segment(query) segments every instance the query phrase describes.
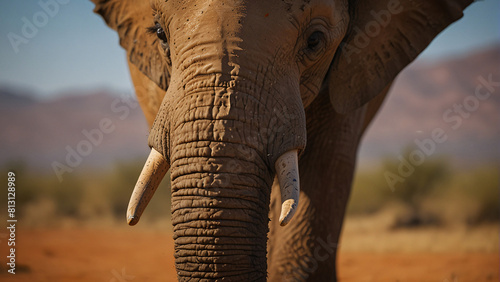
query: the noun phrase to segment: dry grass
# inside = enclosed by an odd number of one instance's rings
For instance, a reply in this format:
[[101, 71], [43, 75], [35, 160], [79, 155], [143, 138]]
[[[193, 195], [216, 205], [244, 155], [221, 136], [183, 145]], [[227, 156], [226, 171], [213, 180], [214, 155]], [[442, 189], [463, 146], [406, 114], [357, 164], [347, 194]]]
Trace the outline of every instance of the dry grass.
[[361, 216], [350, 216], [346, 218], [341, 239], [340, 246], [341, 251], [350, 252], [398, 253], [444, 253], [448, 252], [459, 253], [472, 253], [476, 252], [485, 253], [499, 253], [499, 245], [500, 225], [497, 223], [490, 223], [472, 226], [457, 223], [452, 225], [401, 229], [391, 229], [394, 220], [401, 208], [395, 207], [390, 207], [376, 214]]

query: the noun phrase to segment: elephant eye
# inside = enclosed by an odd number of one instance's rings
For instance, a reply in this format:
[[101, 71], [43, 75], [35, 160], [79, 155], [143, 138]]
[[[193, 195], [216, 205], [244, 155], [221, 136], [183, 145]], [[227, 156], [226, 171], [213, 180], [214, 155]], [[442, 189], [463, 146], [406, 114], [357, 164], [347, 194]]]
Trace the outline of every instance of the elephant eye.
[[156, 34], [156, 35], [160, 40], [160, 44], [163, 49], [165, 52], [166, 59], [168, 64], [171, 65], [170, 50], [167, 37], [165, 32], [164, 30], [159, 23], [156, 22], [155, 25], [147, 28], [147, 32], [151, 34]]
[[157, 36], [161, 41], [166, 43], [167, 41], [167, 37], [164, 30], [163, 29], [159, 23], [155, 23], [155, 25], [151, 27], [148, 28], [148, 32], [153, 33], [155, 33]]
[[315, 31], [308, 37], [307, 42], [307, 48], [311, 50], [311, 51], [315, 51], [321, 43], [324, 37], [324, 34], [320, 31]]
[[307, 36], [303, 46], [304, 46], [302, 50], [301, 55], [303, 62], [307, 65], [316, 62], [321, 56], [324, 52], [327, 44], [327, 39], [325, 33], [322, 31], [317, 29], [313, 31]]
[[156, 33], [159, 39], [163, 41], [164, 42], [168, 41], [167, 40], [166, 35], [163, 29], [160, 27], [161, 28], [157, 29]]
[[318, 30], [312, 33], [311, 34], [307, 39], [307, 49], [314, 52], [319, 50], [321, 48], [321, 44], [323, 43], [325, 36], [321, 31]]

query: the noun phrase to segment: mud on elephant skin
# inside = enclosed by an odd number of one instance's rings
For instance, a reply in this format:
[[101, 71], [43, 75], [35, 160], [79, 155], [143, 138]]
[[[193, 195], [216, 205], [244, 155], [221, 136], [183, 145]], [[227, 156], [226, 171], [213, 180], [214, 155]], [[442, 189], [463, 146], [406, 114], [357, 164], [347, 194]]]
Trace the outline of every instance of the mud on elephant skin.
[[422, 3], [408, 0], [354, 1], [341, 0], [271, 1], [221, 0], [202, 1], [158, 0], [146, 1], [124, 0], [94, 0], [96, 12], [119, 34], [121, 46], [126, 49], [132, 78], [143, 110], [151, 127], [149, 142], [151, 153], [135, 187], [128, 209], [128, 222], [135, 225], [166, 171], [171, 170], [172, 204], [172, 221], [174, 226], [175, 262], [179, 280], [276, 281], [330, 281], [336, 279], [335, 261], [336, 249], [351, 184], [359, 139], [381, 104], [394, 77], [421, 52], [441, 30], [462, 16], [462, 10], [472, 2], [442, 0]]

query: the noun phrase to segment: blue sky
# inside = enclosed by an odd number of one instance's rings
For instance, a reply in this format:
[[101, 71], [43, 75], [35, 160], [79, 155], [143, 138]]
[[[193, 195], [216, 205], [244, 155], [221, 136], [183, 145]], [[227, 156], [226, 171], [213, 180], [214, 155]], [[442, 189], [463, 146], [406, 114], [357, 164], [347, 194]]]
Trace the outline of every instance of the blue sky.
[[[37, 0], [24, 0], [22, 1], [1, 1], [0, 10], [0, 86], [18, 87], [33, 91], [39, 96], [45, 98], [51, 97], [60, 93], [77, 89], [107, 88], [122, 91], [131, 89], [132, 85], [129, 77], [124, 50], [119, 47], [117, 34], [106, 27], [101, 18], [92, 12], [93, 5], [90, 1], [74, 0], [56, 0], [69, 3], [59, 5], [59, 11], [49, 16], [45, 23], [39, 11], [43, 11]], [[451, 26], [439, 36], [434, 41], [419, 58], [423, 60], [438, 60], [453, 56], [460, 56], [500, 41], [500, 0], [485, 0], [474, 3], [465, 12], [465, 18]], [[27, 42], [19, 44], [17, 53], [10, 42], [8, 33], [22, 35], [23, 18], [33, 21], [33, 16], [38, 17], [40, 27]]]

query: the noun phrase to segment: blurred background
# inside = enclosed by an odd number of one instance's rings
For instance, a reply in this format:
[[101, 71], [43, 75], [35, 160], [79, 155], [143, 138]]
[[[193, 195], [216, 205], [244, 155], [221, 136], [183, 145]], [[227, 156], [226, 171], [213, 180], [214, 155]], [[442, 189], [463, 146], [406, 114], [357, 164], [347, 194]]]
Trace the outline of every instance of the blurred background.
[[[117, 34], [107, 27], [99, 16], [92, 13], [93, 5], [90, 1], [61, 1], [49, 14], [38, 1], [4, 1], [0, 5], [0, 171], [7, 179], [7, 171], [16, 173], [16, 216], [27, 242], [35, 238], [51, 238], [59, 236], [77, 236], [74, 230], [119, 230], [137, 240], [141, 234], [169, 234], [171, 227], [170, 216], [169, 184], [164, 182], [148, 207], [139, 225], [131, 231], [125, 227], [125, 213], [131, 191], [149, 151], [147, 144], [148, 126], [135, 98], [123, 49], [119, 46]], [[486, 0], [473, 3], [465, 12], [465, 17], [445, 30], [416, 60], [400, 74], [381, 110], [364, 137], [359, 153], [357, 169], [341, 245], [341, 264], [357, 253], [458, 253], [470, 258], [477, 254], [492, 254], [497, 258], [480, 263], [497, 266], [482, 272], [481, 280], [498, 278], [500, 123], [500, 0]], [[57, 252], [41, 240], [25, 250], [25, 261], [21, 261], [21, 273], [71, 281], [79, 278], [62, 279], [63, 274], [53, 274], [35, 262], [37, 257], [58, 259]], [[445, 270], [435, 276], [443, 281], [467, 281], [467, 274]], [[115, 279], [121, 265], [105, 267], [103, 280]], [[479, 84], [489, 97], [479, 101], [474, 95]], [[7, 231], [0, 231], [0, 241], [3, 259]], [[0, 207], [6, 206], [6, 193], [0, 193]], [[160, 254], [171, 257], [171, 250], [166, 247]], [[7, 212], [0, 212], [0, 221], [6, 222]], [[111, 232], [111, 237], [101, 242], [119, 241]], [[341, 276], [349, 280], [351, 274], [346, 270]], [[432, 141], [438, 131], [441, 142]], [[105, 133], [101, 127], [103, 122], [108, 125]], [[362, 258], [353, 256], [354, 264]], [[91, 277], [83, 276], [82, 281], [89, 281]], [[407, 277], [403, 271], [398, 278]]]

